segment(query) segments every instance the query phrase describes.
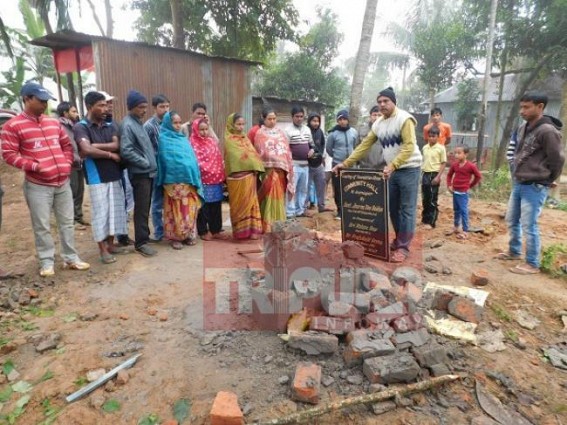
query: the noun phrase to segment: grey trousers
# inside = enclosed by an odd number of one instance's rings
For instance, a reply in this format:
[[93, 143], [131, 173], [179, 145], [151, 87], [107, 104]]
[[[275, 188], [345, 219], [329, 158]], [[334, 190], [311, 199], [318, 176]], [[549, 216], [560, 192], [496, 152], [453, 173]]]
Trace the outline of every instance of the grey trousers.
[[55, 244], [51, 234], [50, 224], [51, 212], [55, 215], [61, 247], [61, 256], [66, 263], [81, 261], [74, 246], [74, 214], [73, 199], [69, 181], [60, 187], [45, 186], [32, 183], [25, 180], [24, 185], [24, 194], [30, 213], [35, 240], [36, 249], [41, 268], [49, 267], [54, 265]]

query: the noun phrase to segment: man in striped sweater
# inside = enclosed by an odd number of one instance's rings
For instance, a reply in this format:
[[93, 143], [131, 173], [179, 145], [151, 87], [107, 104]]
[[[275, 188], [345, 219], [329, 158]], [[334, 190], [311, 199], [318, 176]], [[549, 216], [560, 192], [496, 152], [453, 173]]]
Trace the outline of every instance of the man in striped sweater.
[[3, 126], [1, 136], [2, 154], [5, 162], [25, 172], [24, 193], [30, 213], [35, 239], [36, 250], [40, 263], [40, 277], [54, 276], [54, 243], [50, 231], [50, 217], [53, 210], [58, 225], [61, 245], [61, 255], [64, 261], [64, 268], [76, 270], [88, 270], [90, 265], [80, 260], [74, 245], [74, 211], [72, 194], [69, 178], [73, 161], [73, 148], [69, 138], [57, 119], [44, 115], [48, 99], [55, 99], [47, 90], [37, 83], [30, 82], [23, 86], [20, 93], [24, 104], [24, 112], [11, 119]]
[[334, 167], [333, 172], [338, 173], [341, 168], [351, 167], [367, 155], [373, 144], [379, 141], [383, 148], [383, 153], [386, 164], [383, 170], [384, 178], [388, 180], [389, 200], [389, 214], [395, 233], [395, 238], [390, 248], [393, 252], [390, 257], [391, 262], [401, 263], [408, 257], [410, 245], [415, 233], [417, 201], [418, 190], [422, 157], [417, 145], [415, 130], [416, 122], [415, 118], [405, 111], [397, 108], [395, 92], [389, 86], [378, 94], [377, 101], [382, 117], [378, 118], [365, 138], [346, 160]]

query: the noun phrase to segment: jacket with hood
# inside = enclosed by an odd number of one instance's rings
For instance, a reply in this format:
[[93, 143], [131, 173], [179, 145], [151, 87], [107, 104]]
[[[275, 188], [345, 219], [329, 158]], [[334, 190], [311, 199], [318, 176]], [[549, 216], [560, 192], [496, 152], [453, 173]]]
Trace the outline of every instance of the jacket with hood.
[[344, 161], [354, 150], [358, 141], [358, 133], [353, 127], [342, 128], [337, 124], [331, 131], [327, 139], [326, 151], [333, 159], [333, 165]]
[[561, 174], [565, 159], [561, 141], [561, 131], [562, 125], [561, 121], [556, 118], [545, 115], [539, 120], [529, 129], [526, 122], [518, 129], [518, 145], [516, 149], [516, 154], [514, 162], [514, 179], [521, 184], [531, 184], [535, 183], [548, 186], [556, 180]]
[[316, 153], [323, 155], [325, 152], [326, 139], [323, 131], [322, 131], [320, 126], [316, 129], [312, 129], [311, 124], [312, 119], [316, 117], [319, 118], [319, 122], [321, 123], [321, 117], [319, 113], [311, 112], [308, 117], [307, 124], [311, 131], [312, 136], [315, 147], [314, 149]]

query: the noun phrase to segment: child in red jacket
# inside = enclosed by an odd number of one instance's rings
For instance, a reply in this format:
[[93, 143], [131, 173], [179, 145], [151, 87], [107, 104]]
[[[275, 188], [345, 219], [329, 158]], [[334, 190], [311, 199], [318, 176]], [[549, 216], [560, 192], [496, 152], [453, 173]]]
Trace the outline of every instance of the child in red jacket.
[[[459, 239], [467, 239], [467, 234], [469, 227], [469, 216], [468, 205], [469, 197], [468, 190], [479, 183], [482, 177], [477, 167], [466, 159], [469, 152], [469, 146], [462, 145], [455, 148], [454, 153], [455, 161], [450, 168], [447, 177], [447, 185], [449, 189], [453, 194], [454, 224], [454, 231]], [[459, 233], [459, 227], [462, 223], [462, 233]]]

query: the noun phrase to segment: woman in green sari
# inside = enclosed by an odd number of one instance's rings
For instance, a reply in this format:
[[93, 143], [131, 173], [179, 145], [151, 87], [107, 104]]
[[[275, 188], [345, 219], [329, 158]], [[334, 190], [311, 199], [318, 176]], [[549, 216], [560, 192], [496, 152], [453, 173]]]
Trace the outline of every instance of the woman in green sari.
[[240, 114], [234, 113], [228, 117], [225, 132], [225, 167], [227, 178], [227, 185], [229, 197], [230, 213], [234, 239], [258, 239], [262, 233], [262, 223], [257, 194], [257, 181], [258, 173], [264, 173], [264, 167], [261, 159], [244, 131], [245, 120]]

